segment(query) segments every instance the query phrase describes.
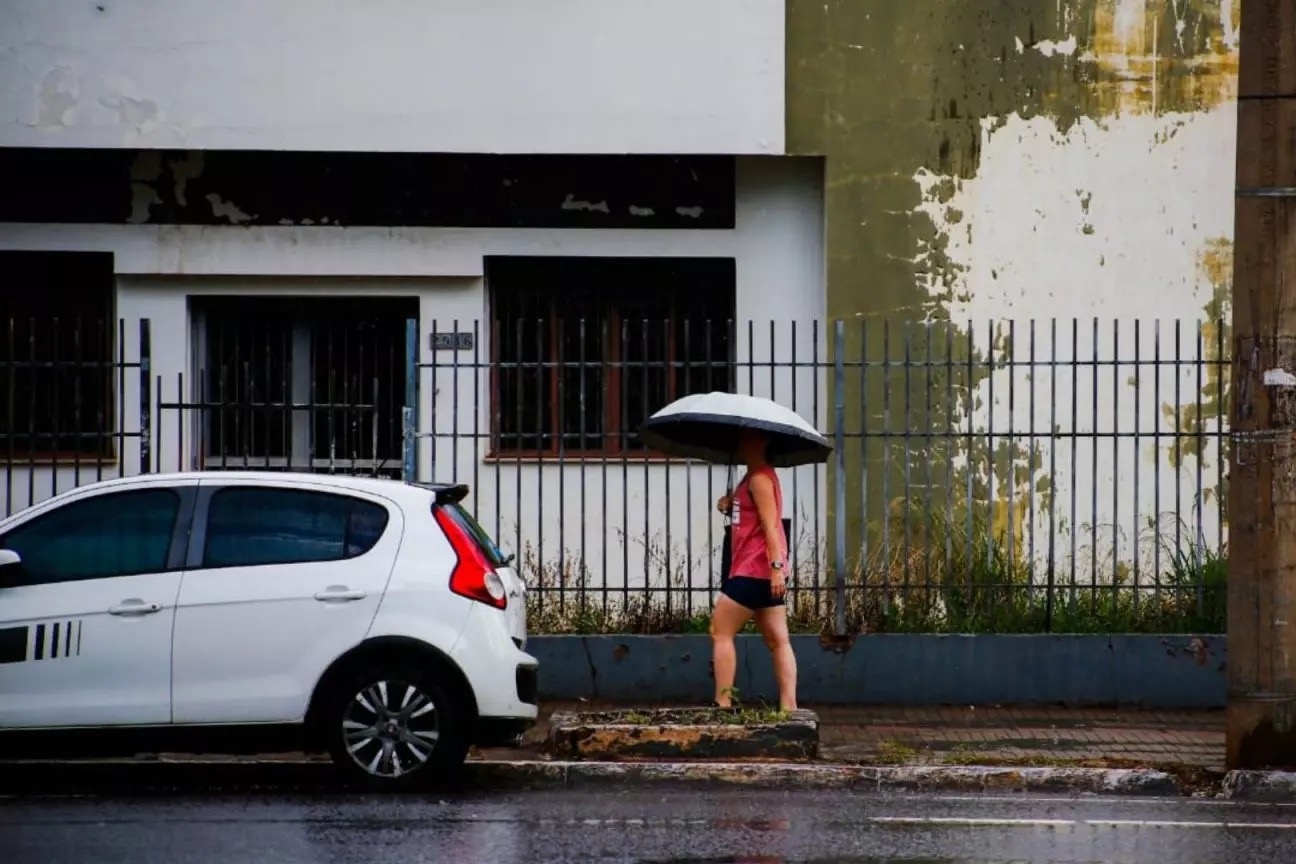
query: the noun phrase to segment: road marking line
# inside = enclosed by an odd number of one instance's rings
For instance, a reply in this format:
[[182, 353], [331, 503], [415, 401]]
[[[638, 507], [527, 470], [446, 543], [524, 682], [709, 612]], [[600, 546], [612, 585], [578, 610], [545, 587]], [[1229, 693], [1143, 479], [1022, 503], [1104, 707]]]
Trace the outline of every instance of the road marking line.
[[[968, 795], [894, 795], [893, 799], [921, 801], [977, 802], [1042, 803], [1065, 803], [1073, 805], [1093, 804], [1110, 805], [1114, 799], [1107, 797], [1079, 797], [1072, 795], [994, 795], [972, 794]], [[1296, 803], [1284, 802], [1257, 802], [1203, 797], [1199, 798], [1163, 798], [1139, 797], [1133, 802], [1140, 806], [1154, 805], [1159, 806], [1186, 806], [1296, 808]]]
[[1133, 826], [1138, 827], [1228, 828], [1233, 829], [1247, 828], [1251, 829], [1296, 830], [1296, 823], [1233, 822], [1183, 821], [1159, 820], [1085, 820], [1086, 824], [1098, 826], [1123, 827]]
[[975, 817], [927, 817], [879, 816], [868, 817], [867, 821], [877, 824], [902, 825], [914, 826], [919, 825], [975, 827], [979, 826], [1002, 827], [1136, 827], [1159, 828], [1212, 828], [1280, 830], [1296, 830], [1296, 823], [1203, 821], [1095, 819], [1071, 820], [1053, 819]]
[[[1118, 828], [1127, 827], [1150, 828], [1194, 828], [1274, 830], [1296, 830], [1296, 822], [1269, 822], [1127, 819], [1058, 819], [1019, 817], [870, 816], [862, 820], [876, 825], [990, 827], [1067, 827]], [[751, 821], [739, 818], [729, 819], [724, 817], [704, 818], [665, 817], [660, 819], [628, 818], [621, 817], [593, 818], [569, 817], [565, 818], [539, 817], [537, 824], [596, 827], [707, 827], [725, 827], [724, 823], [731, 822], [736, 825], [747, 825]]]
[[[933, 801], [1028, 804], [1099, 804], [1110, 807], [1114, 799], [1091, 795], [1018, 795], [892, 795], [892, 801]], [[1137, 803], [1139, 807], [1153, 806], [1162, 807], [1182, 807], [1186, 804], [1196, 807], [1259, 807], [1289, 810], [1296, 807], [1296, 803], [1277, 801], [1231, 801], [1225, 798], [1145, 798], [1141, 797], [1127, 803]]]
[[971, 826], [1073, 826], [1079, 824], [1076, 820], [1020, 818], [972, 817], [929, 817], [880, 816], [867, 818], [869, 822], [881, 824], [922, 825], [920, 824]]

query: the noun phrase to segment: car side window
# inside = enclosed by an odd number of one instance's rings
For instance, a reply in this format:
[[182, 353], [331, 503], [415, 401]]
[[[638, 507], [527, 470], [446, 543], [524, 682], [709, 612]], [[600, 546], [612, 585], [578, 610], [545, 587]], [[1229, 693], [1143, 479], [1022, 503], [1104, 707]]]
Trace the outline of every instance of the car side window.
[[176, 520], [180, 505], [179, 495], [172, 489], [146, 489], [110, 493], [79, 499], [60, 506], [16, 527], [0, 538], [0, 547], [17, 551], [22, 559], [19, 583], [30, 585], [98, 579], [162, 571], [166, 570]]
[[386, 507], [346, 495], [279, 488], [231, 487], [216, 491], [209, 505], [203, 561], [203, 567], [251, 566], [341, 560], [357, 557], [370, 551], [385, 531], [389, 517]]

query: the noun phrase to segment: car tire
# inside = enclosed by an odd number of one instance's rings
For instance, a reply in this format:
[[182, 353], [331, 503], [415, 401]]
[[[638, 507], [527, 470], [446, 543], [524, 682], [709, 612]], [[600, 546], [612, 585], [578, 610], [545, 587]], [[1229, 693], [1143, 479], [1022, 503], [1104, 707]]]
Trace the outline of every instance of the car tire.
[[370, 666], [341, 678], [327, 695], [321, 714], [321, 730], [329, 756], [347, 784], [371, 791], [400, 791], [427, 788], [451, 783], [459, 777], [468, 751], [467, 718], [461, 701], [427, 669], [404, 664]]

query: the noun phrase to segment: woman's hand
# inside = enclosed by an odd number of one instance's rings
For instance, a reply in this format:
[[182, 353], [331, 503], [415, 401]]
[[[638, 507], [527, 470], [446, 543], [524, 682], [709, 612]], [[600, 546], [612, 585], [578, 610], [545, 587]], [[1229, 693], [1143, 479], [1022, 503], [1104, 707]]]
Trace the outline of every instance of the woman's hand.
[[784, 569], [771, 567], [770, 574], [770, 580], [771, 596], [776, 599], [781, 598], [786, 594], [786, 577]]
[[728, 514], [732, 506], [732, 496], [726, 495], [718, 499], [717, 504], [717, 510], [723, 514]]

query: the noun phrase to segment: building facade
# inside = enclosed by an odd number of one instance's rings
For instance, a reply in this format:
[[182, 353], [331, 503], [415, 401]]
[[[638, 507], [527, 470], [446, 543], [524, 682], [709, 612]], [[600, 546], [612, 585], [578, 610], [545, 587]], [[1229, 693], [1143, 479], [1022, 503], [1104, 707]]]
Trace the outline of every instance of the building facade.
[[[1106, 374], [1052, 387], [1065, 417], [1024, 396], [1035, 369], [989, 362], [961, 321], [975, 319], [993, 347], [1038, 318], [1042, 359], [1046, 320], [1063, 320], [1053, 358], [1112, 354], [1142, 364], [1155, 319], [1206, 320], [1205, 345], [1222, 336], [1230, 268], [1238, 8], [1230, 0], [1030, 2], [999, 8], [758, 0], [615, 2], [229, 1], [0, 3], [0, 235], [5, 513], [101, 475], [223, 466], [360, 471], [472, 482], [479, 519], [548, 583], [689, 591], [714, 581], [719, 527], [712, 504], [730, 478], [725, 469], [668, 462], [637, 447], [634, 426], [667, 400], [698, 389], [737, 389], [783, 400], [824, 429], [850, 428], [843, 465], [787, 473], [800, 567], [826, 584], [836, 523], [845, 525], [851, 559], [867, 558], [896, 496], [935, 501], [956, 485], [1007, 504], [1009, 531], [1072, 543], [1086, 521], [1092, 560], [1100, 524], [1135, 527], [1169, 507], [1223, 538], [1222, 515], [1201, 503], [1222, 481], [1219, 419], [1198, 365], [1155, 366], [1137, 388]], [[901, 367], [870, 371], [869, 328], [886, 320], [918, 327], [886, 348], [900, 365], [955, 344], [986, 373], [907, 380]], [[955, 446], [954, 425], [1031, 431], [1027, 450]], [[1051, 458], [1047, 497], [1096, 502], [1080, 516], [1047, 518], [1033, 498]], [[1175, 461], [1131, 497], [1121, 481], [1171, 460]], [[1175, 387], [1198, 425], [1161, 409]], [[1120, 434], [1122, 418], [1135, 439], [1097, 447], [1100, 432]], [[831, 356], [840, 340], [846, 369], [834, 385]]]

